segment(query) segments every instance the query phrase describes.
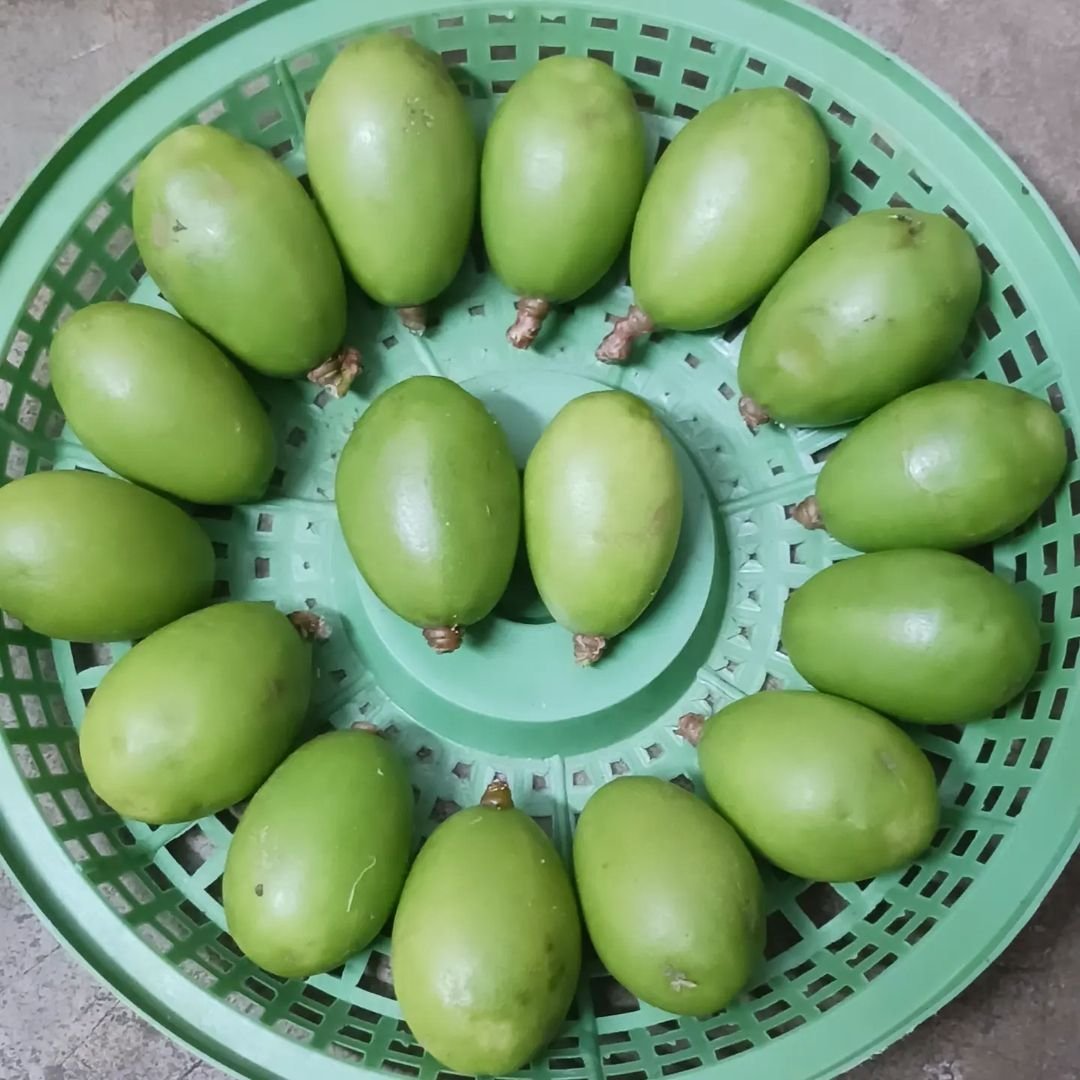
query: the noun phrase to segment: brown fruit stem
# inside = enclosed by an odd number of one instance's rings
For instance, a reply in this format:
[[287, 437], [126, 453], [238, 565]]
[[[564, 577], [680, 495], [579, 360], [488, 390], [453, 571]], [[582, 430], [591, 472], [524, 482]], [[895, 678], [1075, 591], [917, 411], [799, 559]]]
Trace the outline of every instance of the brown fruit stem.
[[425, 305], [398, 307], [397, 313], [403, 326], [410, 332], [419, 336], [423, 335], [427, 328], [427, 310]]
[[655, 326], [651, 318], [636, 305], [631, 305], [626, 316], [616, 320], [612, 329], [601, 343], [596, 352], [596, 358], [602, 362], [619, 364], [628, 362], [635, 340], [652, 332]]
[[460, 626], [444, 626], [432, 628], [424, 628], [422, 632], [425, 639], [429, 646], [438, 654], [452, 653], [458, 649], [462, 643], [463, 631]]
[[608, 642], [606, 637], [598, 635], [575, 634], [573, 640], [574, 659], [579, 665], [590, 666], [598, 661], [604, 653]]
[[500, 776], [496, 776], [487, 787], [480, 800], [479, 805], [500, 810], [505, 810], [514, 808], [510, 787], [505, 779]]
[[307, 373], [307, 380], [324, 388], [335, 398], [343, 397], [362, 370], [360, 352], [351, 346], [347, 346]]
[[700, 714], [690, 712], [680, 717], [677, 728], [677, 733], [692, 746], [697, 746], [705, 723], [705, 717]]
[[792, 512], [792, 518], [806, 529], [811, 530], [825, 529], [825, 525], [822, 518], [819, 503], [816, 496], [812, 495], [796, 504]]
[[756, 432], [758, 428], [771, 422], [771, 417], [762, 407], [749, 396], [744, 395], [740, 398], [738, 407], [740, 414], [751, 432]]
[[304, 640], [320, 642], [327, 640], [331, 635], [330, 627], [326, 620], [314, 612], [306, 610], [298, 610], [291, 613], [286, 617]]
[[527, 349], [532, 346], [542, 327], [544, 321], [551, 308], [550, 302], [541, 298], [524, 297], [517, 300], [515, 307], [517, 314], [515, 321], [507, 332], [507, 340], [517, 349]]

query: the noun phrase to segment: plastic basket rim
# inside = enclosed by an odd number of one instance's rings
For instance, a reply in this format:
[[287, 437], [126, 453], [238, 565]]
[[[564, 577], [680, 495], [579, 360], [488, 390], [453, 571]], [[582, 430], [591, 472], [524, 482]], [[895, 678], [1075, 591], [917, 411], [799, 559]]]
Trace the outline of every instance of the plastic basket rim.
[[[243, 1080], [276, 1080], [278, 1075], [207, 1029], [202, 1019], [218, 1002], [174, 970], [162, 971], [161, 958], [101, 901], [79, 912], [78, 920], [56, 918], [75, 909], [89, 887], [33, 803], [10, 754], [0, 754], [0, 866], [35, 913], [66, 950], [144, 1020], [203, 1061]], [[836, 17], [797, 0], [729, 0], [822, 36], [870, 67], [889, 64], [887, 78], [899, 92], [918, 100], [977, 156], [979, 163], [996, 177], [1018, 184], [1036, 212], [1028, 218], [1053, 245], [1045, 252], [1055, 260], [1072, 291], [1080, 299], [1080, 253], [1035, 184], [954, 98], [907, 63]], [[985, 878], [1000, 878], [1002, 891], [1017, 894], [1011, 917], [988, 933], [968, 934], [979, 939], [951, 975], [938, 966], [920, 1005], [905, 1012], [838, 1061], [814, 1062], [803, 1080], [826, 1080], [859, 1065], [907, 1034], [962, 992], [999, 957], [1034, 914], [1080, 843], [1080, 805], [1063, 830], [1055, 814], [1047, 814], [1046, 783], [1035, 792], [1025, 817], [1029, 834], [1035, 817], [1046, 816], [1059, 827], [1040, 833], [1057, 837], [1045, 859], [1033, 857], [1034, 845], [1021, 857], [1035, 868], [1031, 875], [1006, 874], [1004, 860], [985, 869]], [[38, 199], [89, 148], [97, 134], [141, 95], [210, 46], [221, 45], [259, 24], [321, 0], [249, 0], [176, 41], [137, 69], [78, 121], [24, 183], [0, 217], [0, 253], [9, 251]], [[736, 1058], [703, 1066], [697, 1072], [730, 1080], [761, 1078], [758, 1066]], [[440, 14], [449, 6], [457, 10], [497, 7], [491, 0], [456, 0], [449, 5], [422, 0], [401, 13], [409, 18]], [[349, 13], [354, 30], [391, 21], [396, 11], [376, 8], [372, 0], [363, 0]], [[195, 1007], [185, 1015], [170, 1006], [167, 995], [149, 989], [165, 975], [178, 979]], [[385, 1075], [379, 1069], [321, 1058], [320, 1073], [330, 1079]], [[562, 0], [566, 5], [616, 12], [632, 8], [642, 16], [649, 14], [644, 0]], [[872, 1007], [889, 987], [889, 979], [879, 980], [837, 1013], [849, 1024], [859, 1003]], [[694, 0], [671, 0], [663, 18], [689, 25], [700, 25]], [[308, 1048], [276, 1035], [276, 1057], [311, 1065]], [[827, 1016], [772, 1043], [772, 1047], [803, 1046], [809, 1034], [825, 1026]], [[263, 1026], [229, 1010], [229, 1022]], [[523, 0], [521, 6], [543, 8], [536, 0]]]

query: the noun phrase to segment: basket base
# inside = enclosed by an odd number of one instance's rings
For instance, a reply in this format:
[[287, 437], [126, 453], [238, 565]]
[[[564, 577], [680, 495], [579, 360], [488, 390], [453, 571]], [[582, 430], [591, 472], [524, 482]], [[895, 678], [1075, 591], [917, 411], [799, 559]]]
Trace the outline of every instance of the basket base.
[[[672, 569], [654, 603], [633, 627], [614, 641], [599, 663], [587, 669], [574, 664], [571, 634], [552, 620], [536, 593], [524, 561], [520, 561], [513, 586], [493, 615], [467, 630], [462, 647], [449, 655], [434, 654], [418, 629], [404, 622], [378, 600], [353, 567], [340, 535], [334, 543], [334, 580], [352, 584], [352, 593], [341, 597], [340, 613], [352, 643], [381, 689], [399, 706], [431, 730], [456, 742], [493, 752], [542, 757], [590, 750], [630, 735], [666, 709], [683, 693], [714, 644], [723, 606], [713, 506], [701, 477], [688, 453], [675, 442], [685, 502], [683, 526]], [[463, 385], [486, 405], [506, 432], [520, 468], [546, 425], [567, 402], [585, 393], [608, 388], [600, 381], [559, 371], [541, 370], [523, 373], [494, 373], [465, 380]]]

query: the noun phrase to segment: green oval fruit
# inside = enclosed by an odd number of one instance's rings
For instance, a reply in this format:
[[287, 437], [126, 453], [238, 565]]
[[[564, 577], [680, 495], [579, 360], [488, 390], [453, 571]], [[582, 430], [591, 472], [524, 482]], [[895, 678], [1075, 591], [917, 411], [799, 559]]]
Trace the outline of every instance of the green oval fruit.
[[378, 34], [350, 44], [332, 62], [312, 98], [305, 125], [305, 145], [311, 183], [354, 279], [378, 303], [398, 308], [408, 329], [424, 331], [424, 305], [449, 286], [463, 259], [474, 219], [479, 151], [475, 132], [463, 99], [438, 55], [409, 39], [393, 34]]
[[214, 578], [214, 553], [208, 537], [192, 518], [164, 498], [124, 481], [93, 472], [67, 470], [32, 474], [0, 487], [0, 609], [47, 637], [87, 642], [118, 641], [141, 637], [208, 602]]
[[221, 810], [249, 797], [284, 756], [299, 733], [308, 705], [312, 681], [310, 649], [287, 618], [267, 603], [235, 602], [216, 605], [183, 617], [142, 640], [109, 671], [90, 700], [79, 735], [80, 754], [94, 792], [122, 816], [153, 824], [190, 821]]
[[903, 731], [878, 714], [855, 703], [824, 694], [801, 691], [769, 691], [748, 696], [723, 709], [705, 724], [698, 748], [701, 770], [707, 789], [721, 812], [768, 861], [796, 876], [825, 881], [859, 881], [897, 868], [915, 859], [929, 846], [940, 815], [934, 774], [927, 758]]
[[565, 406], [548, 426], [529, 457], [524, 481], [525, 527], [528, 555], [536, 586], [552, 617], [575, 635], [575, 656], [580, 664], [597, 660], [609, 639], [626, 630], [640, 617], [660, 589], [677, 547], [683, 513], [681, 481], [672, 445], [649, 406], [635, 395], [621, 391], [601, 391], [580, 396]]
[[310, 741], [288, 757], [257, 792], [243, 814], [228, 851], [223, 881], [223, 899], [228, 931], [251, 960], [271, 973], [288, 978], [303, 977], [335, 968], [368, 945], [380, 931], [390, 915], [405, 878], [410, 853], [413, 800], [405, 766], [389, 744], [376, 733], [349, 730], [332, 732]]
[[428, 643], [438, 652], [451, 652], [460, 645], [461, 630], [488, 615], [506, 589], [514, 563], [520, 530], [520, 488], [518, 474], [505, 435], [481, 403], [457, 384], [439, 376], [413, 376], [380, 395], [359, 420], [342, 453], [336, 476], [336, 500], [339, 518], [350, 553], [371, 589], [395, 613], [424, 630]]
[[828, 458], [817, 482], [816, 495], [796, 506], [795, 518], [810, 528], [824, 527], [846, 545], [865, 551], [912, 547], [962, 549], [1001, 537], [1027, 520], [1053, 491], [1066, 468], [1067, 456], [1064, 426], [1048, 403], [1021, 391], [980, 379], [943, 382], [915, 390], [887, 405], [858, 425]]
[[973, 243], [965, 231], [947, 217], [909, 209], [883, 209], [860, 214], [815, 242], [787, 271], [758, 308], [746, 334], [739, 359], [739, 383], [745, 397], [740, 406], [751, 428], [770, 419], [794, 425], [830, 426], [862, 417], [907, 391], [936, 377], [958, 350], [973, 315], [981, 287], [981, 270]]
[[494, 781], [477, 807], [462, 810], [440, 825], [424, 845], [407, 880], [394, 922], [391, 959], [396, 995], [404, 1017], [417, 1040], [442, 1064], [459, 1073], [501, 1077], [524, 1066], [550, 1041], [565, 1018], [576, 989], [581, 961], [581, 928], [571, 883], [558, 853], [534, 820], [512, 806], [505, 782]]
[[104, 302], [85, 307], [67, 320], [55, 335], [48, 353], [52, 386], [68, 423], [85, 446], [111, 469], [133, 480], [199, 504], [224, 504], [256, 499], [264, 493], [274, 462], [274, 445], [269, 419], [245, 379], [210, 340], [172, 314], [137, 304]]
[[313, 202], [296, 179], [266, 152], [212, 126], [188, 126], [175, 131], [156, 146], [138, 168], [133, 195], [133, 227], [140, 256], [161, 292], [184, 318], [198, 326], [238, 358], [256, 370], [274, 377], [296, 377], [327, 361], [341, 343], [345, 331], [346, 307], [343, 275], [334, 244]]
[[734, 93], [708, 106], [684, 126], [661, 157], [644, 192], [633, 230], [629, 267], [636, 302], [625, 319], [619, 321], [596, 353], [601, 360], [618, 363], [627, 360], [633, 340], [659, 327], [681, 330], [698, 330], [717, 326], [733, 318], [765, 293], [809, 241], [824, 209], [830, 178], [829, 151], [825, 135], [808, 104], [786, 89], [768, 88]]
[[519, 295], [517, 321], [507, 335], [516, 348], [530, 347], [551, 304], [572, 300], [597, 283], [621, 251], [640, 200], [645, 178], [645, 128], [628, 85], [609, 65], [588, 57], [553, 56], [541, 61], [513, 86], [497, 111], [485, 140], [481, 176], [481, 209], [485, 246], [494, 271], [509, 289]]
[[762, 883], [752, 856], [731, 826], [696, 796], [675, 785], [653, 777], [623, 777], [606, 784], [592, 796], [579, 819], [574, 842], [575, 875], [587, 929], [598, 955], [613, 976], [642, 1001], [678, 1015], [702, 1016], [716, 1012], [730, 1002], [746, 984], [763, 953], [765, 933]]
[[904, 720], [930, 724], [960, 723], [985, 717], [1017, 695], [1033, 676], [1040, 652], [1039, 625], [1019, 591], [971, 561], [951, 553], [924, 548], [873, 553], [844, 560], [818, 573], [789, 597], [783, 617], [781, 640], [798, 672], [819, 690], [845, 697]]

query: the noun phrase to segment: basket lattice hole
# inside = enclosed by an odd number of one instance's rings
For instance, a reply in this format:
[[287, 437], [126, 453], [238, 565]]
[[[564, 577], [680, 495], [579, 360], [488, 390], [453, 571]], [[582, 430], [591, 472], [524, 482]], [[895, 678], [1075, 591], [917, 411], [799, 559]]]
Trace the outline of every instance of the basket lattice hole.
[[453, 814], [459, 811], [461, 807], [458, 803], [450, 799], [437, 798], [434, 802], [428, 818], [433, 822], [440, 823], [448, 818]]
[[23, 645], [10, 645], [7, 650], [12, 673], [16, 680], [28, 680], [32, 678], [33, 674], [28, 651]]
[[313, 1034], [308, 1028], [302, 1027], [286, 1019], [280, 1019], [273, 1024], [273, 1030], [296, 1042], [306, 1043], [311, 1041]]
[[303, 447], [307, 441], [308, 437], [307, 432], [298, 426], [294, 426], [290, 431], [286, 439], [287, 444], [295, 448]]
[[450, 66], [462, 65], [468, 63], [468, 51], [465, 47], [456, 49], [446, 50], [441, 53], [442, 58], [445, 65]]
[[591, 786], [591, 780], [586, 770], [576, 770], [572, 776], [572, 785], [576, 787], [584, 787]]
[[106, 252], [114, 259], [118, 259], [131, 247], [134, 238], [131, 228], [126, 224], [121, 224], [106, 242]]
[[832, 886], [826, 883], [814, 883], [797, 896], [796, 903], [814, 926], [819, 929], [841, 914], [849, 906], [847, 900]]
[[269, 74], [264, 72], [241, 86], [241, 92], [244, 97], [251, 98], [256, 96], [266, 90], [270, 85], [270, 78]]
[[[54, 290], [45, 284], [39, 286], [27, 309], [27, 314], [36, 321], [41, 320], [54, 296]], [[11, 356], [9, 352], [9, 362], [11, 362]]]
[[456, 15], [458, 16], [440, 17], [437, 21], [437, 25], [439, 29], [446, 29], [460, 27], [464, 25], [464, 15]]
[[705, 90], [708, 86], [709, 78], [706, 73], [692, 69], [684, 69], [681, 80], [682, 84], [697, 89]]
[[590, 979], [590, 993], [595, 1015], [599, 1017], [618, 1015], [633, 1012], [638, 1009], [638, 1001], [631, 993], [611, 976], [607, 974]]
[[[11, 341], [11, 346], [5, 359], [11, 366], [17, 368], [23, 366], [23, 362], [26, 358], [26, 354], [30, 347], [30, 335], [24, 330], [16, 330], [15, 335]], [[11, 383], [8, 383], [9, 393], [11, 389]]]
[[1019, 380], [1021, 376], [1020, 370], [1012, 350], [1008, 350], [999, 357], [999, 365], [1008, 383], [1013, 383]]
[[256, 579], [265, 579], [270, 577], [271, 572], [270, 561], [269, 557], [260, 557], [255, 558], [254, 565], [254, 570]]
[[593, 16], [590, 21], [590, 26], [594, 28], [608, 30], [618, 30], [618, 18], [608, 17]]
[[103, 201], [96, 205], [84, 221], [84, 226], [89, 232], [94, 233], [98, 230], [103, 222], [109, 217], [111, 210], [110, 203]]
[[811, 99], [813, 93], [813, 89], [809, 84], [793, 75], [789, 75], [785, 80], [784, 86], [795, 93], [807, 100]]
[[81, 252], [81, 250], [78, 245], [72, 242], [67, 244], [53, 265], [54, 269], [62, 276], [69, 271]]
[[214, 844], [197, 824], [190, 829], [175, 838], [166, 845], [166, 849], [176, 862], [191, 877], [214, 856]]
[[895, 156], [895, 151], [891, 144], [882, 136], [875, 131], [871, 136], [870, 142], [873, 146], [887, 157], [891, 159]]
[[654, 157], [654, 161], [659, 161], [659, 160], [669, 145], [671, 140], [664, 136], [660, 136], [658, 140], [656, 152]]
[[897, 209], [911, 208], [911, 203], [905, 197], [898, 193], [894, 193], [888, 200], [888, 205], [890, 208]]
[[28, 431], [33, 431], [36, 426], [41, 410], [41, 401], [33, 395], [28, 394], [23, 397], [19, 407], [17, 419], [18, 425]]
[[96, 294], [105, 278], [105, 274], [100, 267], [95, 264], [91, 264], [80, 278], [76, 286], [76, 290], [83, 300], [89, 302]]
[[642, 24], [640, 31], [641, 36], [647, 37], [659, 40], [667, 40], [669, 37], [669, 30], [665, 27], [652, 24]]
[[841, 191], [836, 197], [836, 202], [844, 211], [853, 216], [857, 215], [862, 209], [861, 204], [851, 195], [845, 191]]
[[268, 985], [260, 979], [253, 977], [248, 977], [245, 981], [244, 986], [258, 997], [267, 1002], [272, 1002], [277, 997], [277, 993], [276, 989]]
[[382, 339], [382, 344], [385, 349], [390, 350], [398, 344], [398, 340], [394, 334]]
[[542, 14], [540, 18], [541, 23], [555, 24], [564, 25], [566, 22], [566, 15], [544, 15]]
[[497, 44], [489, 46], [489, 54], [492, 61], [504, 61], [517, 59], [517, 50], [515, 45], [511, 44]]
[[490, 13], [487, 20], [489, 24], [504, 24], [514, 22], [514, 15], [506, 13]]
[[452, 775], [462, 781], [466, 781], [470, 779], [473, 768], [473, 764], [460, 761], [454, 765], [451, 771]]
[[1030, 764], [1031, 769], [1036, 770], [1041, 770], [1045, 763], [1053, 744], [1053, 739], [1047, 735], [1040, 739], [1032, 756]]
[[659, 76], [662, 71], [662, 61], [651, 57], [638, 55], [635, 59], [634, 71], [640, 74], [652, 76]]
[[1002, 295], [1014, 317], [1018, 318], [1025, 313], [1027, 309], [1017, 290], [1014, 285], [1009, 285], [1003, 291]]
[[541, 61], [552, 56], [565, 54], [566, 48], [560, 45], [540, 45], [538, 49], [538, 56]]
[[276, 108], [271, 108], [258, 114], [256, 121], [256, 126], [259, 131], [264, 131], [276, 124], [282, 119], [282, 114], [280, 110]]
[[292, 75], [298, 74], [315, 66], [319, 61], [317, 54], [313, 52], [306, 52], [295, 57], [288, 62], [288, 69]]
[[200, 124], [211, 124], [226, 112], [226, 107], [223, 99], [218, 99], [207, 106], [197, 114], [197, 119]]
[[43, 743], [38, 748], [39, 756], [48, 773], [54, 776], [67, 775], [70, 770], [58, 745], [51, 743]]
[[280, 159], [288, 155], [293, 149], [294, 144], [291, 138], [287, 138], [270, 147], [269, 151], [274, 158]]
[[11, 749], [12, 756], [22, 776], [26, 779], [38, 779], [41, 773], [36, 760], [29, 746], [22, 744], [12, 744]]
[[614, 66], [614, 52], [610, 50], [591, 48], [587, 50], [587, 55], [591, 58], [595, 59], [610, 66]]
[[683, 119], [689, 120], [696, 116], [698, 112], [696, 108], [680, 102], [675, 105], [673, 111], [674, 115]]
[[500, 95], [508, 93], [514, 84], [515, 80], [509, 79], [504, 80], [493, 80], [491, 84], [493, 94]]
[[933, 185], [922, 177], [915, 169], [910, 169], [908, 175], [918, 186], [924, 193], [929, 194], [933, 192]]
[[942, 212], [962, 228], [966, 229], [969, 223], [967, 219], [958, 211], [950, 205], [943, 206]]
[[1043, 344], [1039, 335], [1036, 331], [1032, 331], [1024, 337], [1033, 358], [1037, 364], [1043, 363], [1047, 358], [1048, 354]]
[[389, 957], [382, 953], [373, 950], [370, 955], [359, 985], [361, 989], [385, 998], [394, 998], [393, 978]]
[[690, 42], [690, 48], [696, 51], [711, 54], [716, 53], [716, 42], [698, 36], [692, 36]]
[[108, 645], [99, 643], [92, 643], [70, 642], [70, 650], [75, 672], [79, 673], [92, 668], [109, 666], [113, 660], [112, 651]]
[[1001, 331], [1001, 327], [997, 319], [989, 307], [982, 307], [977, 314], [976, 320], [988, 339], [993, 340]]
[[875, 188], [880, 178], [878, 173], [861, 160], [857, 160], [854, 164], [851, 169], [853, 176], [866, 186], [871, 189]]
[[763, 60], [753, 56], [749, 56], [746, 61], [745, 65], [747, 69], [757, 74], [765, 74], [767, 70], [767, 63]]
[[976, 251], [979, 258], [984, 267], [989, 274], [994, 274], [999, 267], [1000, 263], [991, 250], [985, 244], [981, 243], [976, 246]]

